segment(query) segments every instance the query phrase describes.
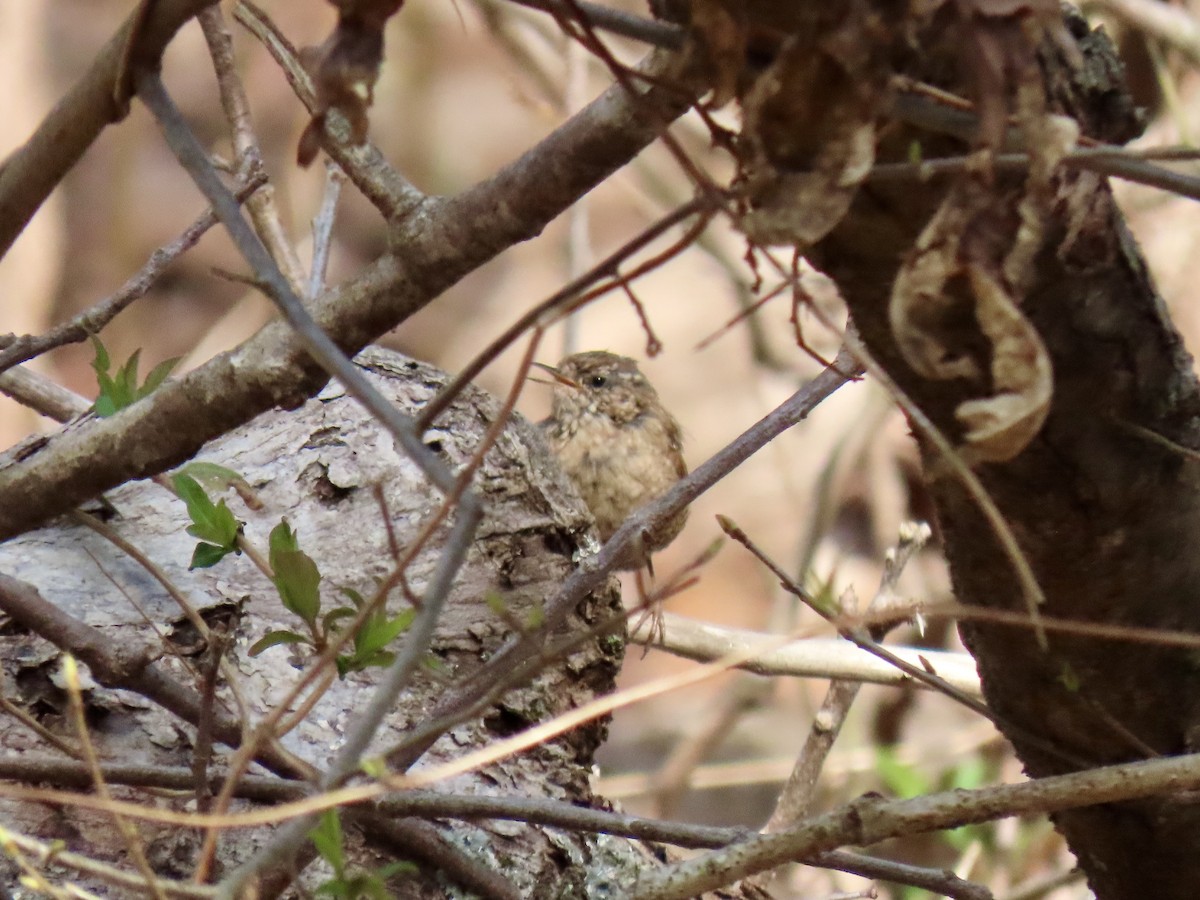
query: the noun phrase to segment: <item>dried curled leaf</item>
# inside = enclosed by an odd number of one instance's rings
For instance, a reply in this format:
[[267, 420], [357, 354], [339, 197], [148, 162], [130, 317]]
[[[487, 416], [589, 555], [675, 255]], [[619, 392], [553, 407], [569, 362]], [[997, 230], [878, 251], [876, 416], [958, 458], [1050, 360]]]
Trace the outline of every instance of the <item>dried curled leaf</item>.
[[976, 265], [968, 265], [966, 273], [976, 300], [976, 315], [981, 329], [992, 344], [991, 372], [995, 393], [992, 397], [964, 402], [956, 409], [956, 416], [966, 428], [964, 451], [970, 461], [1001, 462], [1014, 458], [1033, 440], [1045, 422], [1052, 396], [1053, 377], [1049, 355], [1041, 338], [996, 274]]
[[888, 51], [895, 34], [877, 17], [849, 15], [837, 19], [831, 10], [825, 18], [814, 12], [811, 27], [787, 39], [772, 63], [742, 98], [744, 152], [740, 176], [751, 208], [742, 225], [750, 239], [761, 244], [790, 244], [804, 249], [826, 236], [846, 214], [858, 187], [874, 163], [878, 121], [887, 100]]
[[1043, 244], [1046, 223], [1056, 200], [1054, 174], [1065, 155], [1076, 146], [1081, 131], [1075, 119], [1046, 113], [1044, 92], [1039, 84], [1023, 85], [1018, 94], [1018, 116], [1031, 159], [1024, 195], [1017, 209], [1020, 225], [1004, 264], [1003, 270], [1006, 281], [1021, 294], [1033, 278], [1034, 261]]
[[316, 158], [328, 110], [337, 108], [349, 121], [352, 141], [357, 144], [364, 142], [369, 128], [368, 110], [373, 100], [373, 91], [383, 59], [383, 29], [388, 18], [399, 10], [404, 0], [330, 0], [339, 10], [339, 20], [330, 37], [320, 45], [302, 52], [301, 58], [314, 81], [316, 104], [313, 117], [302, 133], [296, 158], [301, 166], [308, 166]]
[[899, 271], [894, 283], [888, 311], [893, 334], [904, 360], [918, 373], [928, 379], [945, 380], [957, 378], [977, 379], [982, 374], [979, 366], [960, 337], [958, 324], [964, 318], [960, 313], [963, 300], [949, 289], [949, 283], [961, 274], [960, 252], [962, 236], [977, 211], [970, 203], [957, 201], [953, 195], [938, 210], [918, 238], [912, 254]]
[[[1022, 451], [1041, 429], [1050, 408], [1053, 380], [1049, 354], [1038, 333], [1020, 309], [1013, 288], [1002, 272], [1002, 262], [1008, 262], [1020, 244], [1024, 223], [1014, 229], [1004, 227], [1005, 216], [996, 197], [976, 183], [952, 192], [919, 237], [913, 254], [895, 279], [888, 315], [899, 350], [908, 364], [923, 377], [940, 380], [960, 378], [983, 382], [983, 358], [987, 360], [991, 396], [965, 401], [954, 412], [964, 428], [962, 455], [971, 463], [1008, 461]], [[1008, 260], [997, 260], [1000, 234], [1010, 234]], [[979, 353], [979, 337], [986, 343], [987, 353]], [[970, 316], [963, 315], [968, 304]]]

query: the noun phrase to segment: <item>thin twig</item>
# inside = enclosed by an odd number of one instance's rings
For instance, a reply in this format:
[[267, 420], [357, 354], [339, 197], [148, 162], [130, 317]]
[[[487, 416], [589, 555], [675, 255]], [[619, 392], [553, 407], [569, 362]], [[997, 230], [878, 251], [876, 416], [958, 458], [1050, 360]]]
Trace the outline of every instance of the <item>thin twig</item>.
[[[87, 875], [115, 888], [140, 893], [146, 888], [145, 879], [139, 874], [123, 871], [85, 855], [62, 849], [62, 841], [44, 842], [22, 835], [5, 827], [0, 829], [0, 844], [6, 852], [16, 855], [21, 855], [13, 851], [20, 851], [39, 860], [52, 860], [57, 865]], [[183, 900], [207, 900], [214, 897], [214, 890], [209, 887], [192, 885], [158, 879], [156, 884], [167, 897]], [[82, 897], [87, 895], [73, 893], [71, 897]]]
[[308, 297], [317, 297], [324, 289], [332, 241], [332, 235], [337, 205], [343, 183], [346, 179], [346, 175], [337, 163], [328, 158], [325, 162], [326, 178], [320, 209], [312, 224], [313, 236], [313, 247], [312, 264], [308, 282]]
[[592, 27], [637, 40], [665, 49], [678, 50], [684, 46], [685, 31], [678, 25], [649, 19], [621, 10], [584, 0], [568, 3], [563, 0], [512, 0], [517, 4], [551, 13], [557, 17], [582, 14]]
[[[139, 93], [156, 116], [172, 149], [208, 198], [254, 273], [265, 282], [270, 296], [311, 355], [388, 430], [432, 483], [450, 497], [459, 490], [455, 477], [446, 464], [424, 445], [412, 421], [392, 406], [314, 321], [243, 217], [155, 72], [140, 72], [137, 79]], [[423, 656], [450, 584], [464, 561], [483, 510], [473, 493], [463, 490], [459, 496], [454, 521], [426, 595], [424, 605], [407, 636], [406, 649], [400, 658]], [[395, 697], [394, 693], [380, 702], [378, 691], [398, 691], [403, 683], [385, 676], [369, 709], [349, 735], [346, 744], [366, 746]], [[394, 664], [390, 673], [402, 669]], [[345, 772], [333, 774], [335, 780]]]
[[360, 807], [349, 807], [344, 814], [347, 819], [357, 825], [373, 844], [387, 843], [396, 852], [416, 857], [428, 865], [434, 867], [456, 884], [467, 889], [470, 894], [485, 900], [521, 900], [523, 894], [508, 878], [481, 859], [454, 844], [452, 839], [443, 835], [429, 822], [401, 819]]
[[[355, 351], [415, 313], [465, 275], [513, 244], [533, 237], [583, 193], [595, 186], [655, 139], [663, 122], [684, 113], [688, 95], [652, 85], [640, 85], [632, 96], [623, 85], [610, 87], [584, 109], [491, 177], [452, 197], [428, 199], [406, 219], [402, 213], [389, 223], [392, 250], [312, 304], [315, 316], [335, 329], [340, 343]], [[44, 521], [113, 486], [160, 472], [196, 452], [205, 443], [273, 405], [293, 406], [319, 388], [326, 380], [291, 330], [271, 324], [241, 346], [160, 387], [153, 397], [85, 428], [61, 433], [50, 448], [0, 471], [0, 536], [9, 537]], [[670, 77], [679, 63], [656, 52], [645, 63], [645, 71]], [[643, 114], [648, 106], [656, 112], [649, 119]]]
[[1013, 888], [1012, 892], [1005, 896], [1004, 900], [1037, 900], [1058, 889], [1075, 883], [1084, 879], [1084, 872], [1078, 868], [1073, 868], [1068, 870], [1032, 879]]
[[[758, 675], [842, 679], [874, 684], [930, 688], [843, 639], [807, 638], [779, 647], [772, 646], [777, 636], [763, 632], [720, 626], [670, 613], [664, 613], [664, 637], [659, 649], [702, 663], [758, 646], [764, 648], [740, 664], [740, 668]], [[968, 694], [980, 696], [980, 688], [975, 661], [967, 654], [907, 647], [891, 647], [894, 652], [916, 665], [923, 659], [944, 678]], [[644, 643], [649, 641], [648, 629], [643, 627], [630, 634], [631, 642]], [[1195, 645], [1200, 646], [1200, 635]]]
[[720, 521], [723, 529], [729, 536], [743, 545], [779, 579], [784, 589], [798, 597], [812, 609], [837, 627], [840, 634], [862, 649], [879, 657], [917, 680], [922, 681], [974, 712], [994, 723], [1007, 734], [1019, 733], [1022, 738], [1043, 751], [1078, 767], [1086, 767], [1088, 762], [1039, 735], [1005, 720], [986, 706], [982, 701], [962, 691], [939, 676], [920, 666], [911, 664], [877, 642], [864, 626], [840, 621], [838, 616], [815, 598], [756, 545], [745, 532], [728, 519], [721, 517]]
[[[750, 712], [761, 707], [773, 688], [772, 682], [743, 674], [735, 684], [723, 690], [714, 705], [704, 716], [698, 726], [693, 725], [686, 737], [677, 744], [654, 775], [654, 789], [651, 794], [655, 813], [660, 816], [669, 816], [675, 813], [690, 783], [692, 774], [732, 732], [737, 722]], [[647, 621], [640, 626], [646, 630], [653, 630], [653, 624]], [[651, 646], [660, 646], [656, 640]]]
[[[232, 38], [219, 5], [215, 5], [201, 12], [199, 19], [216, 75], [221, 103], [232, 132], [232, 140], [236, 170], [244, 176], [264, 172], [263, 155], [250, 118], [249, 102], [235, 63]], [[294, 290], [299, 291], [304, 284], [302, 270], [297, 253], [283, 226], [275, 199], [274, 186], [267, 182], [261, 191], [248, 201], [247, 208], [256, 231]]]
[[[344, 115], [335, 107], [327, 110], [323, 119], [322, 147], [370, 202], [389, 220], [399, 219], [422, 205], [426, 199], [425, 195], [404, 179], [370, 143], [352, 141], [350, 126]], [[260, 41], [279, 65], [296, 95], [312, 114], [318, 109], [311, 77], [301, 62], [295, 49], [264, 11], [248, 0], [238, 0], [234, 7], [234, 18]]]
[[[653, 224], [580, 276], [528, 311], [496, 338], [423, 408], [416, 421], [418, 429], [427, 430], [466, 385], [470, 383], [505, 349], [522, 334], [555, 314], [561, 315], [577, 301], [594, 296], [591, 292], [584, 293], [590, 287], [605, 279], [617, 279], [623, 263], [676, 225], [695, 215], [706, 216], [707, 204], [703, 199], [695, 199], [675, 209]], [[615, 288], [615, 283], [603, 285], [605, 291]]]
[[[371, 808], [395, 821], [404, 818], [512, 821], [573, 831], [585, 831], [697, 849], [724, 847], [747, 839], [755, 833], [749, 829], [660, 820], [583, 807], [567, 801], [519, 796], [464, 794], [440, 791], [402, 791], [381, 800]], [[84, 763], [36, 754], [0, 755], [0, 779], [50, 783], [65, 787], [88, 788], [93, 777]], [[813, 856], [805, 863], [928, 888], [935, 879], [947, 877], [942, 870], [925, 869], [844, 851], [834, 851]], [[98, 766], [108, 784], [185, 791], [192, 785], [192, 773], [187, 767], [100, 762]], [[236, 796], [267, 804], [297, 799], [305, 795], [305, 788], [297, 782], [268, 777], [247, 775], [241, 778]], [[986, 900], [988, 895], [952, 888], [946, 896]], [[209, 773], [209, 787], [217, 787], [221, 773]]]
[[1200, 62], [1200, 25], [1193, 12], [1186, 7], [1177, 7], [1148, 0], [1094, 0], [1096, 6], [1113, 14], [1119, 19], [1146, 35], [1184, 54], [1193, 65]]
[[[125, 282], [118, 291], [75, 316], [69, 321], [53, 327], [43, 335], [26, 335], [13, 339], [0, 349], [0, 372], [66, 344], [81, 342], [100, 331], [133, 302], [147, 295], [167, 268], [198, 242], [203, 235], [218, 222], [216, 215], [209, 209], [202, 214], [175, 239], [154, 251], [140, 270]], [[253, 195], [265, 184], [265, 176], [258, 174], [235, 187], [234, 196], [240, 204]]]
[[[424, 446], [412, 423], [386, 400], [315, 323], [267, 251], [246, 224], [207, 157], [163, 87], [156, 72], [139, 72], [137, 79], [139, 94], [156, 116], [172, 149], [212, 204], [248, 263], [308, 351], [389, 431], [433, 483], [449, 496], [459, 492], [455, 478], [442, 461]], [[453, 525], [425, 597], [423, 607], [408, 634], [405, 646], [374, 692], [372, 699], [349, 733], [342, 753], [320, 780], [325, 787], [333, 786], [358, 768], [358, 755], [364, 750], [427, 647], [450, 586], [464, 560], [482, 511], [477, 501], [469, 491], [461, 491]], [[290, 824], [253, 858], [223, 880], [222, 888], [232, 896], [258, 872], [290, 855], [304, 840], [315, 819]]]
[[1200, 784], [1200, 754], [1123, 764], [1014, 784], [999, 785], [972, 791], [958, 790], [906, 800], [890, 800], [868, 795], [837, 810], [808, 819], [785, 831], [757, 837], [644, 874], [629, 892], [630, 900], [682, 900], [839, 845], [872, 845], [891, 837], [924, 833], [992, 820], [1001, 806], [1006, 816], [1040, 814], [1170, 793], [1174, 795]]
[[1045, 595], [1011, 528], [977, 475], [967, 464], [943, 432], [874, 358], [853, 328], [847, 328], [844, 339], [860, 363], [888, 392], [908, 417], [914, 428], [935, 447], [940, 457], [971, 498], [994, 534], [1018, 581], [1038, 644], [1044, 651], [1049, 647], [1041, 621], [1041, 608], [1046, 602]]
[[20, 403], [62, 424], [89, 411], [92, 404], [84, 398], [40, 374], [22, 366], [16, 366], [0, 375], [0, 391]]
[[156, 66], [167, 44], [187, 21], [217, 0], [159, 0], [141, 4], [107, 43], [88, 68], [54, 106], [31, 137], [0, 164], [0, 258], [4, 257], [40, 206], [106, 126], [122, 120], [128, 113], [128, 61], [132, 59], [143, 65]]
[[[586, 12], [579, 4], [578, 0], [561, 0], [566, 10], [550, 10], [565, 33], [578, 41], [605, 64], [616, 82], [633, 95], [636, 91], [635, 80], [653, 80], [650, 76], [632, 69], [618, 61], [596, 32]], [[714, 206], [718, 206], [725, 193], [702, 168], [694, 163], [686, 150], [667, 129], [668, 122], [663, 122], [660, 137], [661, 142], [690, 180], [699, 194], [707, 197]], [[687, 96], [688, 92], [682, 87], [678, 89], [682, 95]]]
[[[1200, 199], [1200, 178], [1169, 170], [1151, 163], [1145, 154], [1127, 151], [1118, 146], [1093, 142], [1066, 155], [1063, 164], [1143, 184], [1195, 199]], [[970, 141], [978, 131], [978, 116], [972, 111], [949, 107], [943, 103], [933, 101], [923, 94], [902, 91], [896, 94], [890, 112], [896, 117], [917, 127]], [[899, 164], [902, 168], [880, 168], [881, 178], [895, 178], [897, 173], [906, 171], [918, 177], [926, 165], [930, 173], [960, 171], [966, 166], [964, 157], [949, 160], [910, 164]], [[1010, 127], [1006, 138], [1005, 153], [998, 155], [1006, 167], [1029, 168], [1028, 154], [1010, 152], [1020, 150], [1025, 142], [1020, 127]]]
[[30, 713], [9, 699], [4, 690], [6, 678], [5, 673], [0, 668], [0, 709], [28, 728], [53, 747], [70, 757], [78, 759], [82, 757], [82, 751], [63, 738], [51, 731], [43, 725]]
[[[77, 510], [70, 515], [73, 519], [101, 536], [131, 558], [162, 586], [203, 640], [211, 644], [216, 639], [208, 625], [191, 601], [169, 576], [165, 570], [110, 525], [93, 515]], [[248, 705], [239, 684], [240, 674], [234, 666], [222, 658], [222, 669], [226, 686], [234, 700], [240, 721], [244, 724], [248, 721]], [[158, 625], [139, 608], [139, 612], [150, 627], [158, 633]], [[102, 572], [124, 593], [122, 587], [100, 566]], [[158, 634], [164, 646], [169, 646], [164, 635]], [[184, 667], [196, 674], [189, 663], [183, 661]], [[173, 492], [173, 486], [167, 483], [166, 487]]]
[[[35, 587], [0, 573], [0, 609], [16, 622], [86, 663], [97, 681], [107, 687], [126, 689], [142, 695], [193, 726], [201, 719], [195, 691], [178, 683], [168, 675], [147, 647], [115, 644], [98, 630], [75, 618], [43, 599]], [[306, 774], [311, 767], [277, 748], [259, 750], [257, 760], [271, 771], [286, 777]], [[238, 747], [241, 735], [241, 724], [223, 716], [214, 725], [215, 736], [229, 747]]]
[[[773, 812], [764, 828], [766, 832], [777, 831], [794, 824], [811, 811], [821, 771], [861, 687], [861, 682], [834, 679], [831, 683], [817, 712], [793, 770], [780, 794]], [[898, 545], [887, 553], [879, 587], [865, 612], [873, 613], [889, 607], [895, 616], [893, 600], [896, 583], [908, 562], [925, 544], [931, 536], [931, 529], [923, 523], [906, 523], [901, 529]], [[874, 641], [880, 641], [898, 620], [893, 618], [890, 622], [868, 626], [868, 632]]]
[[[66, 686], [71, 719], [75, 728], [84, 759], [92, 776], [92, 785], [98, 796], [108, 804], [114, 799], [99, 767], [99, 762], [86, 720], [86, 714], [79, 677], [78, 664], [72, 656], [67, 655], [62, 658], [62, 672]], [[143, 876], [145, 886], [156, 900], [165, 900], [165, 896], [146, 857], [144, 844], [136, 828], [120, 813], [113, 811], [111, 815], [118, 831], [121, 835], [134, 865]]]
[[[568, 280], [574, 281], [588, 270], [594, 257], [591, 241], [590, 211], [591, 203], [589, 197], [585, 196], [572, 206], [567, 214], [567, 230], [564, 247]], [[588, 80], [588, 54], [577, 42], [567, 39], [565, 49], [566, 85], [562, 93], [562, 108], [567, 115], [572, 114], [585, 105]], [[569, 315], [563, 321], [562, 357], [565, 357], [579, 350], [579, 315]]]

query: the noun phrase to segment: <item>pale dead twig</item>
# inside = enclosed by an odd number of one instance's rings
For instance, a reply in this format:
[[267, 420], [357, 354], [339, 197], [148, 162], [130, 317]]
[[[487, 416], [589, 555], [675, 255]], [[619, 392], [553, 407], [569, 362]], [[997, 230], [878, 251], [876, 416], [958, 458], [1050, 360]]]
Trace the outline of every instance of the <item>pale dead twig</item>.
[[[62, 849], [57, 843], [46, 843], [17, 833], [0, 826], [0, 845], [10, 857], [16, 859], [28, 877], [42, 880], [31, 885], [40, 890], [54, 890], [27, 856], [41, 860], [52, 859], [56, 865], [93, 877], [116, 888], [137, 891], [145, 888], [146, 883], [142, 875], [121, 870], [85, 855]], [[204, 900], [214, 897], [215, 890], [211, 887], [159, 880], [156, 884], [165, 896], [182, 900]], [[64, 892], [52, 896], [79, 897], [74, 893], [69, 895]]]
[[[835, 679], [829, 686], [794, 767], [778, 799], [774, 810], [763, 830], [767, 832], [778, 831], [795, 823], [810, 812], [821, 771], [861, 686], [861, 682]], [[897, 617], [891, 621], [870, 626], [868, 632], [873, 640], [881, 641], [892, 625], [899, 622], [905, 613], [896, 602], [895, 592], [897, 583], [908, 561], [921, 550], [933, 533], [925, 523], [906, 523], [901, 529], [898, 545], [887, 553], [879, 588], [864, 612], [871, 613], [886, 611]], [[858, 612], [843, 609], [843, 615]]]
[[[665, 635], [659, 649], [703, 663], [746, 649], [754, 653], [737, 667], [758, 675], [842, 679], [882, 685], [928, 687], [843, 639], [804, 637], [782, 646], [774, 646], [778, 636], [762, 632], [716, 625], [671, 613], [664, 613]], [[914, 665], [927, 664], [950, 683], [967, 693], [980, 696], [980, 687], [974, 661], [969, 654], [892, 646], [891, 650]], [[630, 635], [631, 642], [644, 644], [649, 642], [648, 629], [644, 625]]]
[[719, 516], [719, 522], [726, 533], [745, 547], [779, 579], [784, 589], [794, 594], [813, 610], [836, 626], [840, 634], [861, 648], [897, 667], [917, 680], [922, 681], [979, 715], [1001, 726], [1006, 733], [1019, 733], [1023, 739], [1045, 752], [1079, 767], [1087, 766], [1087, 761], [1059, 747], [1048, 739], [1010, 722], [1003, 720], [980, 700], [962, 691], [922, 666], [913, 666], [873, 639], [866, 627], [859, 622], [840, 622], [835, 612], [816, 599], [767, 555], [734, 522]]
[[334, 160], [326, 160], [325, 165], [326, 175], [325, 186], [319, 211], [312, 223], [313, 237], [312, 265], [309, 277], [307, 293], [310, 298], [318, 296], [324, 289], [332, 242], [332, 235], [337, 205], [342, 185], [346, 179], [346, 175]]
[[[77, 662], [71, 655], [65, 655], [62, 659], [62, 671], [68, 697], [70, 714], [84, 759], [92, 774], [94, 788], [99, 798], [111, 805], [113, 799], [111, 791], [103, 776], [88, 727]], [[149, 890], [155, 900], [165, 900], [165, 895], [145, 855], [145, 847], [141, 836], [131, 822], [114, 809], [111, 813], [115, 826], [122, 837], [135, 866], [144, 879], [143, 887]]]
[[[212, 5], [198, 16], [217, 78], [218, 90], [223, 110], [231, 128], [235, 167], [238, 172], [259, 174], [264, 171], [263, 155], [250, 118], [249, 102], [235, 63], [232, 38], [219, 5]], [[274, 186], [267, 181], [261, 190], [246, 203], [255, 230], [294, 290], [300, 291], [304, 284], [302, 268], [294, 246], [282, 223], [275, 197]]]
[[[44, 334], [15, 337], [0, 349], [0, 374], [16, 365], [67, 344], [81, 342], [98, 333], [129, 305], [147, 295], [168, 267], [196, 244], [205, 233], [218, 222], [216, 215], [209, 209], [204, 212], [175, 239], [155, 250], [140, 270], [128, 279], [119, 290], [63, 323], [52, 328]], [[252, 197], [266, 184], [265, 177], [259, 172], [242, 179], [234, 189], [234, 197], [241, 203]]]

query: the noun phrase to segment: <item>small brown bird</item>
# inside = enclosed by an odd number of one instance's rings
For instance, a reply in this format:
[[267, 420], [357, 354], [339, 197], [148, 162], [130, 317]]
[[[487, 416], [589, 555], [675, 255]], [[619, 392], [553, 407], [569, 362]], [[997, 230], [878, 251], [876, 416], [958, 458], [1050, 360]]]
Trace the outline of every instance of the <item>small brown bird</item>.
[[[601, 539], [606, 542], [633, 511], [662, 495], [688, 472], [682, 454], [681, 430], [633, 359], [602, 351], [588, 351], [566, 357], [556, 367], [540, 366], [555, 377], [552, 413], [541, 425], [555, 454], [594, 516]], [[625, 571], [650, 567], [650, 554], [667, 546], [681, 532], [687, 517], [686, 509], [642, 535], [641, 545], [619, 564]]]

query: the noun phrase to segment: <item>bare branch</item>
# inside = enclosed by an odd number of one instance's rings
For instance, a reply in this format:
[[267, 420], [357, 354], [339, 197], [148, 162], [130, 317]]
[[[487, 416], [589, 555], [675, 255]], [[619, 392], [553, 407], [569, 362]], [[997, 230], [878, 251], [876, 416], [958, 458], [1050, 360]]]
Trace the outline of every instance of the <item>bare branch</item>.
[[[614, 86], [514, 163], [458, 197], [428, 201], [408, 219], [397, 222], [392, 244], [397, 250], [380, 258], [355, 278], [330, 290], [311, 306], [314, 319], [348, 352], [355, 352], [429, 303], [442, 291], [513, 243], [535, 236], [547, 222], [656, 138], [663, 121], [684, 112], [689, 98], [677, 88], [648, 87], [631, 97], [622, 86]], [[204, 443], [273, 406], [292, 406], [317, 390], [327, 378], [284, 324], [272, 322], [239, 348], [215, 358], [179, 380], [166, 382], [149, 399], [78, 431], [57, 435], [51, 446], [13, 465], [0, 464], [0, 537], [11, 536], [119, 483], [160, 472], [191, 457]], [[647, 105], [656, 112], [645, 119], [641, 111]]]
[[22, 366], [16, 366], [0, 374], [0, 391], [21, 403], [58, 422], [65, 422], [88, 411], [91, 405], [86, 399], [63, 387], [42, 375]]
[[[750, 651], [757, 644], [764, 650], [737, 667], [761, 675], [843, 679], [875, 684], [929, 687], [842, 639], [808, 638], [777, 647], [779, 635], [715, 625], [670, 613], [664, 613], [665, 635], [659, 649], [700, 662], [709, 662], [732, 654]], [[969, 694], [980, 696], [981, 692], [974, 661], [968, 654], [890, 646], [892, 652], [918, 666], [925, 660], [939, 675]], [[644, 644], [649, 642], [648, 629], [643, 625], [631, 634], [631, 641]]]
[[835, 811], [810, 818], [785, 831], [751, 838], [727, 848], [650, 872], [640, 878], [629, 896], [635, 900], [683, 900], [752, 875], [838, 846], [874, 844], [891, 837], [923, 833], [993, 820], [1002, 808], [1004, 816], [1031, 815], [1169, 793], [1173, 795], [1200, 785], [1200, 754], [1097, 768], [1066, 775], [969, 791], [953, 791], [907, 800], [889, 800], [869, 795]]
[[[217, 216], [209, 208], [174, 240], [155, 250], [140, 271], [128, 279], [118, 291], [79, 314], [42, 335], [26, 335], [14, 339], [0, 350], [0, 374], [15, 365], [67, 344], [81, 342], [100, 331], [133, 302], [145, 296], [150, 291], [166, 269], [188, 250], [195, 246], [203, 235], [218, 222]], [[234, 196], [239, 203], [243, 202], [265, 184], [265, 177], [260, 171], [235, 189]]]
[[121, 96], [121, 80], [126, 61], [133, 58], [141, 65], [157, 66], [164, 49], [181, 26], [216, 0], [160, 0], [140, 5], [94, 60], [89, 69], [58, 102], [28, 141], [0, 164], [0, 259], [4, 256], [42, 203], [107, 125], [123, 120], [128, 112], [128, 96]]

